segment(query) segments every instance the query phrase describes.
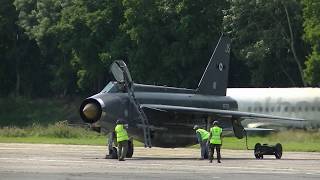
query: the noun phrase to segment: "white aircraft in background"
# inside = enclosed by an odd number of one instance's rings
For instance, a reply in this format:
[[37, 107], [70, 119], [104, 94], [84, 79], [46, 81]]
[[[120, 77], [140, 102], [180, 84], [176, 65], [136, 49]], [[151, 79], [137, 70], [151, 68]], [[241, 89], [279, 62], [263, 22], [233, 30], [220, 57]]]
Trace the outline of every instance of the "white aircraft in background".
[[279, 128], [284, 126], [290, 128], [320, 128], [320, 88], [227, 88], [227, 96], [228, 96], [236, 100], [238, 104], [238, 110], [242, 112], [248, 112], [264, 114], [268, 114], [278, 116], [297, 118], [301, 118], [307, 120], [298, 122], [291, 121], [273, 120], [274, 121], [259, 119], [247, 119], [242, 122], [244, 126], [246, 126], [249, 128]]

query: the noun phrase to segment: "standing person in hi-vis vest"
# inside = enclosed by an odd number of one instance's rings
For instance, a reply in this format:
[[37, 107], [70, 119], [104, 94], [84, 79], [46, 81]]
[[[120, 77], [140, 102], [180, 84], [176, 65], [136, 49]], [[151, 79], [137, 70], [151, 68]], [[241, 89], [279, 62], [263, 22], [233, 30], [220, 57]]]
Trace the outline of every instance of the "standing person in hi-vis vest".
[[210, 163], [212, 163], [214, 153], [214, 149], [216, 149], [217, 153], [217, 162], [220, 163], [221, 163], [221, 156], [220, 151], [222, 143], [222, 129], [223, 128], [219, 127], [219, 123], [218, 121], [214, 121], [213, 123], [213, 127], [210, 128], [210, 131], [208, 141], [210, 150], [209, 157]]
[[124, 126], [124, 120], [120, 119], [116, 122], [115, 132], [118, 146], [118, 160], [120, 161], [124, 161], [124, 159], [127, 153], [128, 147], [128, 141], [129, 139], [127, 131], [125, 127]]
[[201, 149], [201, 159], [200, 157], [201, 161], [203, 159], [207, 159], [208, 157], [208, 148], [207, 143], [209, 136], [209, 132], [204, 129], [201, 128], [197, 125], [195, 125], [193, 129], [197, 131], [196, 132], [197, 139]]

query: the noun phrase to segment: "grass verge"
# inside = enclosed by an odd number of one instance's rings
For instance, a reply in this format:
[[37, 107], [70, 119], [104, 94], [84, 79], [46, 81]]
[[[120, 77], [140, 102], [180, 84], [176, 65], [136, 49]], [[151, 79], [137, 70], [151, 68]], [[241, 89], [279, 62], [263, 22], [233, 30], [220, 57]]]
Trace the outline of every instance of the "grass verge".
[[[258, 143], [265, 144], [274, 145], [277, 143], [281, 143], [284, 151], [296, 151], [315, 152], [320, 152], [320, 140], [314, 141], [303, 141], [305, 142], [299, 141], [295, 141], [294, 139], [290, 140], [286, 140], [274, 138], [275, 134], [270, 136], [264, 137], [248, 137], [248, 145], [249, 149], [253, 149], [255, 144]], [[223, 148], [228, 149], [237, 149], [237, 150], [241, 149], [246, 150], [245, 139], [239, 139], [232, 137], [227, 137], [226, 139], [225, 137], [223, 144]]]
[[[24, 143], [47, 144], [58, 144], [81, 145], [92, 145], [105, 146], [107, 141], [106, 137], [102, 136], [94, 138], [65, 138], [43, 137], [0, 137], [0, 143]], [[320, 143], [318, 142], [307, 143], [293, 142], [269, 141], [262, 137], [249, 137], [249, 149], [253, 148], [256, 142], [265, 143], [269, 144], [274, 145], [279, 142], [283, 145], [284, 151], [292, 151], [315, 152], [320, 152]], [[225, 137], [223, 144], [223, 149], [246, 150], [245, 140], [240, 140], [233, 137]], [[136, 141], [134, 143], [135, 147], [143, 147], [143, 143]], [[191, 148], [200, 148], [196, 145]]]
[[3, 143], [25, 143], [44, 144], [61, 144], [80, 145], [106, 145], [106, 138], [102, 136], [101, 137], [93, 138], [64, 138], [44, 137], [39, 137], [34, 136], [30, 137], [0, 137], [0, 142]]
[[[35, 124], [30, 127], [23, 128], [11, 127], [5, 127], [0, 129], [0, 143], [34, 143], [57, 144], [65, 144], [88, 145], [100, 145], [105, 146], [107, 142], [106, 136], [84, 128], [74, 127], [69, 127], [66, 121], [62, 121], [45, 127]], [[264, 143], [274, 145], [277, 143], [282, 143], [284, 151], [297, 151], [316, 152], [320, 152], [320, 131], [315, 132], [299, 131], [285, 131], [281, 132], [275, 133], [262, 137], [258, 136], [248, 136], [248, 145], [251, 150], [257, 142], [264, 144]], [[238, 139], [234, 137], [225, 137], [223, 140], [223, 149], [230, 149], [245, 150], [246, 148], [245, 139]], [[135, 146], [143, 146], [142, 142], [134, 141]], [[197, 148], [200, 146], [196, 145], [192, 148]]]
[[74, 98], [46, 98], [42, 99], [38, 98], [37, 99], [22, 97], [15, 97], [17, 98], [10, 97], [4, 98], [0, 96], [0, 125], [1, 127], [14, 125], [20, 127], [26, 127], [34, 123], [41, 123], [41, 125], [46, 125], [57, 122], [59, 120], [68, 120], [71, 122], [77, 122], [79, 119], [78, 109], [80, 105], [81, 100], [82, 99], [78, 97]]

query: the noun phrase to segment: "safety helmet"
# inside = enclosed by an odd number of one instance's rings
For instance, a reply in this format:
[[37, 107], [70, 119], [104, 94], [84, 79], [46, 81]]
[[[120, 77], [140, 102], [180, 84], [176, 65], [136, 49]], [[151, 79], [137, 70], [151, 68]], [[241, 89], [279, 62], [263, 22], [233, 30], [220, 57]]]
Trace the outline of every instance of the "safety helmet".
[[118, 119], [116, 122], [116, 124], [124, 124], [124, 120], [122, 119]]
[[194, 125], [193, 129], [195, 130], [199, 128], [199, 126], [198, 125]]
[[218, 121], [214, 121], [213, 124], [214, 125], [219, 125], [219, 122]]

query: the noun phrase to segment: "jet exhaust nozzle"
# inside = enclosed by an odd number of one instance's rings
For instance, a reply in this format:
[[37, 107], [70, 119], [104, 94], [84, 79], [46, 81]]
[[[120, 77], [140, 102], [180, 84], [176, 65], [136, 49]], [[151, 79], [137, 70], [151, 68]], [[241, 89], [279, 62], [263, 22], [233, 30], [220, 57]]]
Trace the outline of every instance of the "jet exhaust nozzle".
[[102, 109], [100, 104], [97, 100], [88, 98], [90, 99], [87, 99], [81, 104], [80, 109], [80, 115], [83, 121], [87, 123], [93, 123], [97, 122], [100, 118], [102, 113]]

